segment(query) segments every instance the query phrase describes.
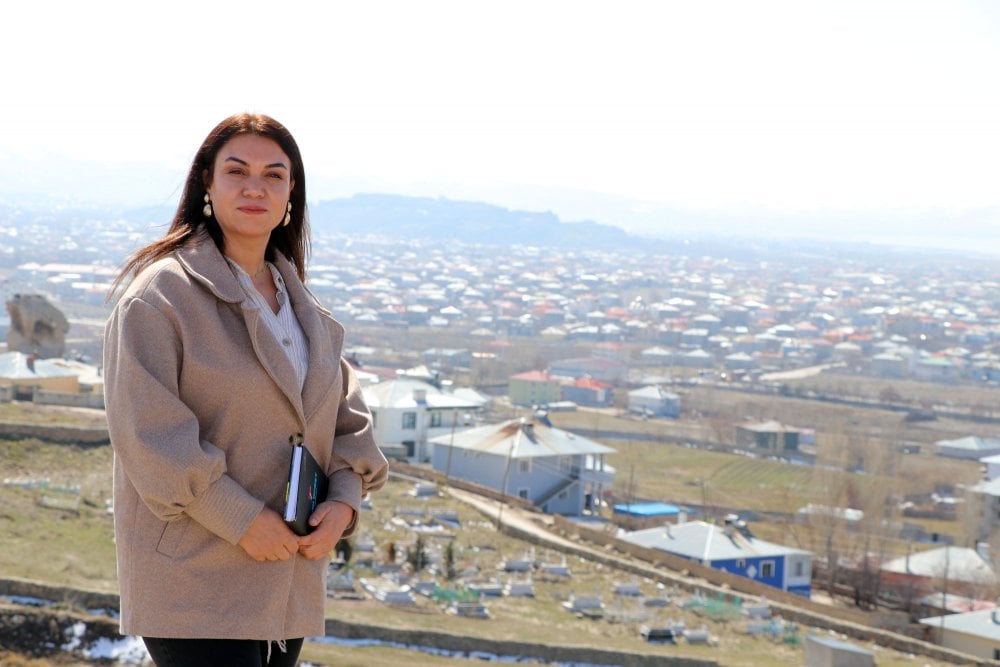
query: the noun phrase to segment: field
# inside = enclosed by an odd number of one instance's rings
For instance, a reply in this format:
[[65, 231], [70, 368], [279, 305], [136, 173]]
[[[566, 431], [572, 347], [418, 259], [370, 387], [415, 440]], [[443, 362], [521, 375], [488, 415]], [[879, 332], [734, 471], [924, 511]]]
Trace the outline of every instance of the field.
[[[550, 413], [553, 424], [596, 439], [618, 450], [607, 459], [616, 470], [613, 503], [645, 498], [698, 507], [709, 514], [751, 511], [764, 515], [750, 526], [759, 537], [825, 554], [825, 532], [794, 521], [795, 512], [809, 504], [862, 509], [872, 515], [869, 527], [850, 534], [839, 532], [835, 535], [837, 553], [857, 557], [866, 543], [881, 537], [871, 534], [879, 517], [901, 522], [897, 501], [908, 495], [929, 494], [937, 489], [972, 483], [981, 478], [978, 463], [936, 457], [929, 442], [967, 434], [954, 420], [910, 424], [899, 413], [824, 405], [800, 399], [746, 395], [734, 392], [710, 392], [699, 387], [681, 398], [690, 406], [678, 420], [643, 420], [627, 416], [614, 409]], [[746, 452], [742, 455], [673, 443], [678, 440], [733, 445], [732, 422], [740, 414], [757, 419], [773, 419], [804, 428], [816, 427], [814, 450], [823, 464], [805, 467]], [[960, 510], [958, 519], [906, 518], [907, 522], [923, 528], [926, 532], [947, 535], [960, 544], [968, 543], [967, 523]], [[891, 558], [932, 546], [893, 538], [878, 539], [884, 557]], [[902, 455], [893, 445], [903, 442], [924, 443], [921, 453]], [[601, 433], [633, 433], [643, 439], [627, 440], [601, 438]], [[846, 436], [839, 428], [853, 429]], [[862, 472], [848, 472], [849, 465]]]

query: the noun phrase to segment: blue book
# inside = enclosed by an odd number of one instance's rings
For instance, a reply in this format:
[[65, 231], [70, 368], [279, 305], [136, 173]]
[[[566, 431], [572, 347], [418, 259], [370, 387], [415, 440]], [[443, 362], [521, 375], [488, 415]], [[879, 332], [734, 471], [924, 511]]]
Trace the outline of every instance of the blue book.
[[328, 478], [308, 449], [300, 444], [293, 445], [285, 501], [284, 520], [294, 532], [300, 535], [306, 535], [314, 529], [307, 521], [318, 505], [326, 499], [328, 488]]

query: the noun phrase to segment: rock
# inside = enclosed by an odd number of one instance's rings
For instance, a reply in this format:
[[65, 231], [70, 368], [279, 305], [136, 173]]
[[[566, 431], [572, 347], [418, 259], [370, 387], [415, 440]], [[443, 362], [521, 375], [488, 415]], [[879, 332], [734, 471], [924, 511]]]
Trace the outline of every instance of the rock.
[[7, 351], [17, 351], [26, 354], [33, 354], [38, 358], [60, 358], [64, 355], [66, 337], [69, 327], [68, 321], [63, 313], [49, 302], [44, 296], [36, 294], [16, 294], [5, 304], [11, 320], [7, 338]]

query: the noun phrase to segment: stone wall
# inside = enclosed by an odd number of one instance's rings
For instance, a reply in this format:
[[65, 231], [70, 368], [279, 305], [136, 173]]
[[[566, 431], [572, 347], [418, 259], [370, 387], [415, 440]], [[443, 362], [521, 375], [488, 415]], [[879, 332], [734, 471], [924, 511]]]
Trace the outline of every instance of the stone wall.
[[60, 443], [86, 445], [97, 445], [108, 444], [110, 440], [107, 428], [93, 428], [56, 424], [9, 422], [0, 422], [0, 438], [9, 439], [21, 439], [36, 438], [42, 441]]
[[372, 639], [409, 645], [423, 646], [464, 653], [482, 652], [505, 656], [523, 656], [551, 662], [599, 665], [619, 665], [623, 667], [706, 667], [719, 665], [716, 661], [649, 653], [639, 653], [579, 646], [541, 644], [458, 635], [432, 630], [402, 629], [360, 624], [334, 619], [326, 619], [326, 635], [350, 639]]
[[48, 391], [39, 389], [35, 391], [32, 399], [34, 403], [39, 404], [52, 405], [70, 407], [80, 407], [98, 409], [104, 409], [105, 405], [103, 393], [78, 393], [58, 392]]

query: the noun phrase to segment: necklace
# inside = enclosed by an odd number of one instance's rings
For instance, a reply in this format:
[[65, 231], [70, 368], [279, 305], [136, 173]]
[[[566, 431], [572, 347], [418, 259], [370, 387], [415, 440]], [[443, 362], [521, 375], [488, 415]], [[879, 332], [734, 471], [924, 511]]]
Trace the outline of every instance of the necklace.
[[266, 262], [265, 262], [263, 266], [250, 277], [253, 279], [255, 279], [265, 272], [266, 269], [267, 271], [268, 266]]

